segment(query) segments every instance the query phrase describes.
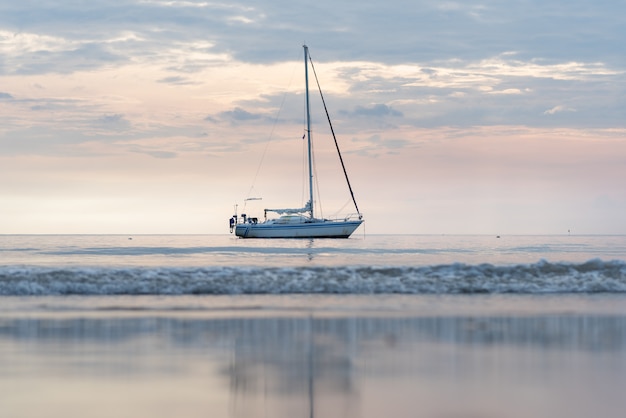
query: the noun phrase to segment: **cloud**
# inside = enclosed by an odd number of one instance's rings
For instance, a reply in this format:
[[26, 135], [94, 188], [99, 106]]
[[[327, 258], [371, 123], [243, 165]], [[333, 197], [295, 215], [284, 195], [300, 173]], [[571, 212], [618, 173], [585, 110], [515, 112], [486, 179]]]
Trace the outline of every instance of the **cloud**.
[[254, 114], [243, 109], [238, 107], [237, 107], [232, 110], [223, 112], [219, 115], [223, 118], [235, 122], [245, 122], [257, 120], [261, 119], [263, 116], [259, 114]]
[[11, 94], [4, 92], [0, 92], [0, 100], [8, 100], [13, 99], [13, 96]]
[[[583, 1], [548, 5], [538, 0], [505, 6], [488, 2], [481, 6], [457, 1], [419, 3], [420, 7], [405, 8], [372, 6], [357, 8], [322, 0], [302, 14], [298, 7], [285, 7], [286, 2], [220, 3], [185, 0], [121, 0], [117, 2], [94, 1], [84, 5], [71, 5], [62, 1], [50, 1], [36, 9], [20, 3], [2, 5], [0, 17], [0, 76], [31, 76], [19, 90], [11, 90], [11, 97], [1, 96], [7, 106], [27, 106], [31, 110], [54, 112], [55, 119], [91, 121], [93, 128], [121, 132], [158, 125], [139, 108], [119, 108], [120, 103], [146, 100], [123, 88], [110, 95], [123, 98], [114, 104], [86, 84], [65, 87], [65, 92], [36, 75], [60, 74], [73, 76], [102, 71], [113, 84], [122, 71], [130, 73], [125, 82], [150, 80], [141, 87], [155, 91], [154, 100], [171, 99], [181, 111], [172, 111], [166, 125], [178, 124], [185, 94], [204, 100], [208, 122], [263, 123], [278, 109], [288, 77], [270, 79], [269, 74], [282, 64], [301, 61], [299, 42], [294, 46], [294, 39], [308, 39], [332, 113], [372, 120], [370, 128], [382, 128], [381, 121], [424, 127], [492, 125], [563, 126], [623, 126], [626, 83], [626, 63], [619, 51], [626, 38], [618, 29], [626, 5], [616, 4], [591, 7]], [[300, 106], [285, 107], [289, 124], [298, 119]], [[25, 86], [46, 85], [48, 98], [38, 98], [34, 89]], [[73, 98], [83, 106], [60, 105], [60, 99]], [[545, 109], [545, 103], [568, 103], [567, 108]], [[355, 129], [348, 120], [336, 122], [349, 132]], [[103, 114], [124, 116], [119, 121], [101, 119]], [[584, 42], [580, 34], [580, 19], [585, 21]], [[305, 22], [312, 20], [320, 22], [314, 31]], [[560, 113], [560, 118], [540, 117]], [[76, 93], [86, 87], [90, 93]], [[194, 115], [200, 124], [202, 116]]]
[[160, 83], [172, 84], [177, 85], [184, 85], [197, 84], [197, 82], [192, 81], [189, 79], [185, 77], [179, 76], [170, 76], [157, 80]]
[[[120, 0], [115, 2], [95, 1], [83, 4], [53, 1], [34, 7], [26, 2], [3, 6], [0, 24], [11, 36], [28, 32], [40, 39], [22, 45], [30, 48], [16, 48], [28, 54], [36, 50], [52, 52], [77, 49], [75, 42], [87, 42], [109, 46], [111, 52], [127, 61], [156, 54], [163, 54], [166, 46], [174, 53], [178, 46], [209, 39], [215, 46], [214, 53], [227, 53], [237, 60], [259, 63], [266, 63], [292, 59], [294, 39], [307, 40], [315, 50], [315, 55], [328, 60], [381, 61], [398, 64], [413, 61], [433, 62], [454, 59], [477, 60], [515, 49], [526, 60], [541, 58], [557, 62], [581, 60], [590, 62], [621, 63], [621, 54], [615, 54], [624, 42], [620, 30], [626, 5], [618, 2], [591, 7], [589, 3], [578, 0], [561, 4], [546, 3], [539, 0], [503, 5], [489, 3], [482, 5], [469, 5], [464, 2], [440, 2], [420, 1], [409, 7], [393, 1], [385, 7], [372, 6], [355, 8], [350, 2], [338, 4], [325, 0], [307, 6], [305, 13], [300, 7], [284, 0], [249, 3], [232, 3], [184, 1], [140, 1]], [[580, 38], [581, 22], [584, 22], [585, 36]], [[263, 42], [249, 42], [250, 39], [263, 39]], [[123, 37], [130, 32], [134, 33], [132, 37]]]
[[492, 91], [487, 92], [490, 94], [512, 95], [516, 95], [523, 94], [523, 92], [518, 88], [508, 88], [508, 89]]
[[177, 157], [179, 153], [168, 151], [152, 149], [136, 146], [132, 146], [129, 150], [134, 153], [142, 154], [161, 159], [172, 159]]
[[121, 55], [116, 54], [106, 42], [97, 42], [90, 39], [80, 39], [76, 40], [43, 34], [31, 33], [12, 33], [5, 31], [0, 31], [0, 53], [4, 53], [6, 65], [0, 68], [4, 74], [31, 74], [54, 73], [70, 73], [81, 70], [99, 68], [104, 65], [120, 61], [124, 59]]
[[94, 126], [101, 128], [111, 131], [125, 131], [131, 129], [131, 123], [125, 119], [124, 115], [120, 114], [111, 114], [109, 115], [104, 115], [100, 117], [95, 121]]
[[566, 112], [576, 112], [576, 110], [572, 108], [569, 108], [565, 106], [561, 105], [557, 105], [550, 109], [549, 109], [542, 113], [545, 115], [553, 115], [557, 113]]
[[352, 154], [368, 158], [375, 158], [395, 156], [405, 152], [411, 152], [410, 150], [415, 148], [421, 146], [420, 142], [409, 136], [404, 135], [400, 129], [394, 130], [381, 130], [374, 133], [360, 133], [350, 139], [350, 147], [342, 147], [342, 152], [346, 154]]
[[402, 112], [396, 110], [384, 104], [374, 104], [368, 107], [357, 106], [352, 113], [357, 116], [374, 117], [383, 117], [388, 116], [399, 117], [403, 116]]

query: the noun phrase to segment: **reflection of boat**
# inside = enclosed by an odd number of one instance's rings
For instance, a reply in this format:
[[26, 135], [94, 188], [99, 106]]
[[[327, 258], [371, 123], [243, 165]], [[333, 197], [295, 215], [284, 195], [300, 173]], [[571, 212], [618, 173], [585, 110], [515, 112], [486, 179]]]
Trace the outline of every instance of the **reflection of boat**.
[[[303, 208], [271, 209], [265, 209], [265, 220], [260, 223], [256, 217], [249, 217], [245, 214], [241, 214], [241, 219], [235, 214], [231, 220], [231, 233], [234, 228], [236, 235], [242, 238], [315, 238], [319, 237], [330, 238], [347, 238], [354, 232], [363, 221], [362, 214], [359, 212], [338, 145], [331, 125], [331, 130], [348, 187], [357, 213], [338, 219], [315, 218], [314, 213], [313, 174], [313, 164], [310, 122], [310, 104], [309, 99], [308, 76], [309, 60], [317, 81], [313, 65], [308, 53], [308, 46], [304, 45], [305, 74], [306, 110], [307, 137], [309, 199]], [[272, 219], [267, 219], [267, 212], [274, 212], [282, 216]], [[325, 104], [323, 105], [330, 125], [330, 120]], [[320, 88], [320, 93], [323, 104], [324, 99]]]

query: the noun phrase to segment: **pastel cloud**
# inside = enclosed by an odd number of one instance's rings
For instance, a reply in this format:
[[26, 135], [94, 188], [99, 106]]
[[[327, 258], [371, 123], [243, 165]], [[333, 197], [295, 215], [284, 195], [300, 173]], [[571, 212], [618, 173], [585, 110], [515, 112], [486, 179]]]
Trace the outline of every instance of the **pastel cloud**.
[[553, 115], [557, 113], [564, 112], [575, 112], [576, 110], [572, 108], [569, 108], [565, 106], [561, 105], [557, 105], [552, 108], [545, 111], [544, 114], [547, 115]]

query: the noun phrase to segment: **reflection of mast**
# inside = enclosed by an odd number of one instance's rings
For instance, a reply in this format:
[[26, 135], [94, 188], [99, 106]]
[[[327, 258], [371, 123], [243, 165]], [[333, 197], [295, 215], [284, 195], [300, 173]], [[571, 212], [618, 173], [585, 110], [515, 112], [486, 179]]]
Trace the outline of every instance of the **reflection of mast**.
[[208, 321], [211, 325], [210, 332], [215, 335], [217, 341], [228, 341], [227, 352], [231, 355], [229, 366], [220, 370], [230, 378], [231, 416], [245, 418], [258, 415], [272, 417], [292, 417], [297, 416], [311, 418], [324, 415], [328, 407], [330, 416], [359, 416], [352, 411], [358, 404], [354, 398], [353, 371], [353, 359], [358, 358], [359, 339], [362, 335], [357, 331], [359, 320], [349, 320], [345, 318], [318, 318], [314, 309], [306, 310], [304, 308], [291, 316], [284, 317], [280, 315], [266, 318], [245, 318]]
[[308, 380], [309, 410], [309, 417], [314, 418], [314, 352], [313, 325], [313, 317], [312, 313], [309, 317], [309, 342], [308, 365]]
[[314, 257], [314, 239], [312, 238], [310, 238], [306, 245], [307, 251], [307, 259], [309, 262], [313, 261]]

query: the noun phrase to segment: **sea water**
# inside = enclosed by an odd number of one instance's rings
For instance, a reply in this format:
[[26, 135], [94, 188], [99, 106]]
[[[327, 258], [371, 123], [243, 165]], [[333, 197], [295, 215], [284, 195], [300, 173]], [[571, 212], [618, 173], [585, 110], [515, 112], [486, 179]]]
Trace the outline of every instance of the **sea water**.
[[244, 240], [229, 236], [0, 235], [0, 417], [307, 417], [560, 417], [622, 417], [626, 403], [626, 236], [415, 236], [357, 235], [349, 239], [281, 240]]

